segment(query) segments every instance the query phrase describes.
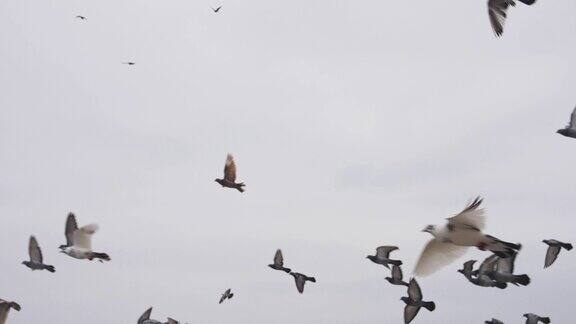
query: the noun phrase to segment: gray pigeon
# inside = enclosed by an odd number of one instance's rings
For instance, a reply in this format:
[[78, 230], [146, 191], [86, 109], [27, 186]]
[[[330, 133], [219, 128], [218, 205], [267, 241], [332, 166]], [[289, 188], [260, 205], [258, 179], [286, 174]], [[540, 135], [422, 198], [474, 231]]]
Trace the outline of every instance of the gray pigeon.
[[493, 280], [499, 283], [511, 283], [517, 286], [519, 285], [526, 286], [530, 284], [530, 280], [529, 276], [525, 274], [519, 275], [514, 275], [514, 265], [517, 253], [516, 253], [509, 257], [505, 258], [497, 257], [495, 266], [493, 269], [486, 271], [486, 275], [490, 277]]
[[55, 272], [55, 268], [51, 265], [47, 265], [43, 263], [43, 256], [40, 248], [34, 236], [30, 236], [28, 249], [29, 253], [30, 261], [23, 261], [22, 263], [32, 270], [43, 270], [45, 269], [53, 273]]
[[[493, 30], [497, 37], [503, 35], [504, 24], [507, 17], [507, 9], [511, 6], [515, 6], [515, 0], [488, 0], [488, 10], [490, 22]], [[537, 0], [518, 0], [527, 5], [533, 5]]]
[[565, 128], [561, 129], [560, 129], [556, 132], [567, 137], [576, 138], [576, 109], [575, 107], [571, 115], [571, 117], [569, 123]]
[[241, 192], [244, 192], [244, 188], [245, 184], [243, 183], [236, 183], [236, 167], [234, 159], [232, 155], [228, 153], [227, 157], [224, 170], [224, 179], [216, 179], [214, 180], [223, 187], [231, 188], [236, 189]]
[[397, 265], [393, 265], [392, 268], [392, 277], [387, 277], [384, 279], [394, 285], [400, 285], [409, 286], [409, 284], [404, 281], [403, 280], [403, 274], [401, 268]]
[[11, 308], [12, 309], [16, 309], [14, 310], [19, 311], [21, 310], [21, 306], [17, 303], [13, 302], [9, 302], [2, 299], [0, 299], [0, 324], [5, 324], [7, 320], [8, 314]]
[[423, 296], [420, 288], [416, 280], [413, 277], [410, 281], [408, 288], [408, 297], [401, 297], [401, 299], [406, 305], [404, 309], [404, 320], [405, 324], [409, 323], [415, 318], [419, 311], [421, 307], [425, 308], [429, 311], [434, 311], [436, 307], [434, 302], [430, 301], [422, 301]]
[[563, 248], [568, 251], [569, 251], [573, 248], [572, 244], [568, 243], [561, 242], [557, 240], [552, 239], [550, 240], [543, 240], [543, 242], [547, 244], [549, 246], [546, 253], [544, 269], [550, 266], [554, 263], [558, 256], [561, 250], [561, 248]]
[[398, 247], [394, 246], [381, 246], [377, 248], [376, 249], [376, 254], [374, 255], [368, 255], [366, 258], [377, 264], [381, 264], [387, 268], [389, 268], [389, 264], [400, 266], [403, 263], [399, 260], [393, 260], [389, 258], [390, 253], [393, 251], [398, 250]]
[[298, 292], [302, 294], [304, 292], [304, 288], [306, 281], [314, 282], [315, 284], [316, 280], [314, 277], [309, 277], [303, 274], [299, 273], [292, 272], [289, 274], [294, 277], [296, 285]]
[[466, 262], [463, 269], [458, 270], [458, 272], [462, 273], [472, 284], [483, 287], [496, 287], [501, 289], [505, 289], [508, 285], [505, 283], [500, 283], [495, 281], [488, 276], [486, 273], [493, 270], [497, 261], [498, 255], [492, 255], [483, 261], [478, 270], [474, 271], [473, 268], [473, 264], [477, 261], [471, 260]]
[[222, 295], [219, 301], [219, 304], [223, 303], [226, 299], [231, 299], [234, 295], [235, 294], [231, 293], [231, 289], [227, 289]]
[[167, 318], [167, 322], [162, 322], [157, 320], [151, 319], [150, 318], [151, 313], [153, 308], [151, 307], [145, 311], [140, 317], [137, 322], [137, 324], [178, 324], [179, 322], [171, 318]]
[[536, 324], [539, 322], [541, 322], [547, 324], [551, 322], [550, 318], [548, 317], [541, 317], [535, 314], [531, 313], [527, 313], [522, 316], [526, 317], [526, 324]]
[[290, 273], [292, 269], [286, 268], [282, 265], [284, 264], [283, 259], [282, 251], [279, 249], [278, 249], [275, 254], [274, 259], [274, 263], [269, 265], [268, 266], [273, 269], [283, 271], [287, 273]]
[[489, 321], [485, 321], [485, 324], [504, 324], [503, 322], [497, 319], [494, 318]]

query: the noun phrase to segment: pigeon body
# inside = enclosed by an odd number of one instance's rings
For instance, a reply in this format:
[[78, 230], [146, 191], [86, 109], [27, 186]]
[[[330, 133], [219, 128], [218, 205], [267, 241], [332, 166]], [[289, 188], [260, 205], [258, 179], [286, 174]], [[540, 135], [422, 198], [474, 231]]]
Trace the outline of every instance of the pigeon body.
[[286, 268], [282, 265], [284, 265], [282, 251], [279, 249], [278, 249], [275, 254], [274, 259], [274, 263], [269, 265], [268, 266], [273, 269], [283, 271], [290, 274], [291, 270], [292, 269]]
[[7, 300], [0, 299], [0, 324], [5, 324], [7, 320], [8, 315], [11, 309], [15, 309], [16, 311], [20, 311], [21, 307], [18, 303], [6, 301]]
[[231, 289], [227, 289], [222, 295], [219, 301], [219, 304], [223, 303], [226, 299], [231, 299], [234, 295], [235, 294], [231, 293]]
[[[514, 0], [488, 0], [488, 12], [491, 25], [494, 32], [499, 38], [503, 33], [505, 21], [507, 17], [507, 11], [509, 7], [513, 7], [516, 4]], [[537, 0], [518, 0], [527, 5], [533, 5]]]
[[316, 280], [314, 277], [309, 277], [303, 274], [299, 273], [292, 272], [289, 274], [294, 277], [297, 289], [300, 294], [304, 293], [304, 288], [306, 281], [314, 282], [315, 284]]
[[575, 107], [571, 115], [571, 117], [569, 123], [565, 128], [561, 129], [560, 129], [556, 132], [567, 137], [576, 138], [576, 109]]
[[552, 239], [550, 240], [543, 240], [544, 243], [548, 245], [548, 248], [546, 253], [545, 262], [544, 268], [550, 267], [556, 260], [562, 248], [568, 251], [572, 250], [573, 246], [569, 243], [565, 243], [557, 240]]
[[399, 265], [393, 265], [392, 268], [392, 277], [386, 277], [385, 280], [394, 285], [398, 285], [409, 286], [409, 284], [404, 281], [403, 280], [403, 274], [401, 269]]
[[434, 302], [422, 300], [423, 296], [420, 288], [416, 280], [412, 278], [408, 286], [408, 297], [402, 297], [401, 299], [406, 305], [404, 309], [404, 320], [405, 324], [410, 323], [416, 316], [421, 308], [423, 307], [430, 311], [434, 311], [436, 307]]
[[439, 227], [432, 225], [427, 226], [423, 231], [431, 234], [435, 237], [428, 242], [418, 261], [414, 273], [418, 276], [426, 276], [431, 274], [462, 256], [466, 251], [468, 247], [474, 246], [481, 250], [488, 250], [502, 257], [508, 257], [521, 248], [521, 244], [515, 244], [506, 242], [489, 235], [482, 233], [485, 223], [485, 221], [483, 209], [478, 209], [483, 200], [479, 196], [461, 212], [455, 216], [447, 219], [448, 223], [443, 227]]
[[47, 265], [43, 263], [43, 256], [40, 248], [35, 237], [31, 236], [29, 240], [29, 246], [28, 248], [30, 261], [23, 261], [22, 263], [32, 270], [47, 270], [50, 272], [55, 272], [55, 268], [51, 265]]
[[65, 228], [65, 232], [68, 244], [60, 246], [61, 252], [77, 259], [85, 259], [92, 260], [97, 259], [100, 261], [110, 261], [110, 257], [106, 253], [94, 252], [91, 246], [91, 239], [93, 234], [97, 232], [98, 228], [98, 224], [93, 224], [87, 225], [81, 228], [78, 228], [75, 215], [71, 213], [68, 215]]
[[390, 264], [398, 266], [402, 265], [402, 262], [399, 260], [394, 260], [389, 258], [390, 253], [393, 251], [398, 250], [398, 247], [394, 246], [381, 246], [376, 249], [376, 254], [374, 255], [368, 255], [367, 258], [373, 262], [384, 266], [388, 269]]
[[216, 179], [214, 180], [223, 187], [231, 188], [236, 189], [241, 192], [245, 192], [243, 188], [245, 185], [244, 183], [236, 183], [236, 167], [234, 159], [232, 155], [228, 153], [227, 157], [224, 170], [224, 179]]
[[531, 313], [527, 313], [522, 316], [526, 317], [526, 324], [536, 324], [540, 322], [543, 323], [547, 324], [551, 322], [550, 318], [548, 317], [541, 317], [535, 314]]
[[504, 324], [503, 322], [497, 319], [493, 319], [495, 318], [491, 319], [490, 321], [485, 321], [485, 324]]
[[507, 258], [496, 257], [495, 265], [490, 269], [486, 271], [486, 275], [490, 277], [493, 280], [499, 283], [511, 283], [515, 285], [519, 285], [526, 286], [530, 284], [530, 280], [529, 276], [525, 274], [519, 275], [514, 275], [514, 265], [517, 253]]

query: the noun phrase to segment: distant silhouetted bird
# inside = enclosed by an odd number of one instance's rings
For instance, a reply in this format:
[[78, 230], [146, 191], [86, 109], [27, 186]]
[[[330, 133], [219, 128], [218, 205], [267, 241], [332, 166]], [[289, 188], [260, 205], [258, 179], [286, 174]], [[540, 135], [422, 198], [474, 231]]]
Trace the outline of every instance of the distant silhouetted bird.
[[216, 8], [212, 7], [212, 10], [215, 12], [213, 13], [218, 13], [222, 7], [223, 6], [219, 6]]
[[151, 307], [145, 311], [139, 318], [137, 322], [137, 324], [178, 324], [179, 322], [171, 318], [167, 318], [167, 322], [162, 322], [157, 320], [151, 319], [150, 320], [151, 313], [153, 308]]
[[299, 273], [292, 272], [289, 274], [294, 277], [296, 285], [298, 292], [302, 294], [304, 292], [304, 288], [306, 281], [314, 282], [315, 284], [316, 280], [314, 277], [309, 277], [303, 274]]
[[123, 64], [131, 66], [133, 66], [137, 63], [133, 62], [125, 62], [121, 63]]
[[550, 266], [554, 263], [558, 256], [561, 250], [561, 248], [563, 248], [568, 251], [572, 250], [573, 247], [572, 244], [568, 243], [561, 242], [557, 240], [552, 239], [550, 240], [543, 240], [543, 242], [547, 244], [549, 246], [546, 253], [544, 269]]
[[[515, 0], [488, 0], [488, 9], [489, 17], [492, 28], [494, 32], [497, 36], [502, 36], [503, 32], [505, 21], [507, 17], [507, 11], [510, 6], [515, 6]], [[536, 0], [518, 0], [525, 4], [530, 5], [536, 2]]]
[[81, 228], [78, 228], [75, 216], [74, 214], [70, 213], [67, 218], [65, 229], [65, 233], [68, 244], [60, 246], [61, 252], [77, 259], [86, 259], [90, 260], [97, 259], [102, 262], [101, 260], [110, 261], [110, 257], [105, 253], [101, 253], [92, 251], [91, 242], [92, 236], [98, 229], [98, 224], [93, 224], [87, 225]]
[[17, 303], [13, 302], [9, 302], [2, 299], [0, 299], [0, 324], [5, 324], [9, 313], [11, 308], [17, 310], [15, 311], [19, 311], [21, 310], [21, 306]]
[[282, 265], [284, 264], [283, 259], [282, 251], [279, 249], [278, 249], [275, 254], [274, 259], [274, 263], [269, 265], [268, 266], [273, 269], [283, 271], [287, 273], [290, 273], [292, 269], [286, 268]]
[[504, 324], [503, 322], [497, 319], [493, 319], [495, 318], [491, 319], [490, 321], [485, 321], [485, 324]]
[[76, 18], [77, 18], [84, 21], [84, 20], [88, 20], [87, 19], [86, 17], [81, 15], [77, 15]]
[[551, 322], [550, 318], [548, 317], [541, 317], [535, 314], [531, 313], [527, 313], [522, 316], [526, 317], [526, 324], [536, 324], [539, 322], [541, 322], [547, 324]]
[[483, 200], [478, 196], [473, 202], [466, 206], [464, 210], [455, 216], [447, 219], [448, 223], [443, 227], [439, 227], [432, 225], [427, 226], [423, 231], [433, 235], [434, 239], [430, 240], [422, 252], [414, 271], [415, 275], [420, 276], [426, 276], [453, 262], [464, 254], [468, 247], [474, 246], [481, 250], [488, 250], [502, 257], [506, 257], [512, 255], [515, 251], [520, 249], [522, 245], [505, 242], [489, 235], [482, 233], [485, 223], [485, 219], [483, 209], [478, 209]]
[[396, 265], [398, 266], [403, 264], [400, 260], [393, 260], [389, 258], [390, 253], [395, 250], [398, 250], [398, 247], [394, 246], [381, 246], [377, 248], [376, 249], [376, 254], [374, 255], [368, 255], [366, 258], [370, 259], [372, 262], [383, 265], [387, 268], [389, 268], [389, 264]]
[[234, 295], [235, 294], [231, 293], [231, 289], [227, 289], [222, 295], [219, 301], [219, 304], [223, 303], [226, 299], [231, 299]]
[[392, 272], [392, 277], [386, 277], [385, 280], [394, 285], [401, 285], [408, 286], [409, 284], [404, 281], [403, 280], [403, 274], [401, 269], [399, 265], [394, 265], [393, 264], [391, 274]]
[[423, 307], [430, 311], [434, 311], [436, 307], [434, 302], [430, 301], [423, 301], [423, 296], [420, 288], [416, 280], [413, 277], [410, 281], [408, 288], [408, 297], [401, 297], [401, 299], [406, 305], [404, 309], [404, 320], [405, 324], [409, 323], [415, 318], [419, 311], [421, 307]]
[[232, 188], [236, 189], [241, 192], [245, 192], [243, 188], [245, 185], [244, 183], [236, 183], [236, 167], [234, 159], [232, 155], [228, 153], [227, 157], [224, 170], [224, 179], [215, 179], [215, 181], [219, 183], [222, 187]]
[[575, 107], [571, 115], [571, 117], [569, 123], [565, 128], [561, 129], [560, 129], [556, 132], [567, 137], [576, 138], [576, 109]]
[[45, 269], [53, 273], [55, 270], [54, 266], [50, 265], [43, 264], [43, 256], [40, 248], [35, 237], [31, 236], [29, 240], [29, 244], [28, 248], [30, 261], [23, 261], [22, 263], [32, 270], [43, 270]]

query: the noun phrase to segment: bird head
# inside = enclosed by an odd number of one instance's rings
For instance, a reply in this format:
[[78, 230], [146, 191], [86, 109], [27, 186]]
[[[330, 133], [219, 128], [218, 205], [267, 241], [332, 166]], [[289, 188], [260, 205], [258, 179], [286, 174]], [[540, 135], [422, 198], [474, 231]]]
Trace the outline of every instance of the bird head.
[[407, 304], [409, 304], [409, 300], [410, 301], [409, 297], [401, 297], [400, 300], [401, 300]]
[[529, 314], [523, 314], [523, 318], [524, 317], [528, 318], [529, 316]]
[[422, 231], [423, 232], [427, 232], [433, 235], [434, 235], [435, 231], [436, 231], [436, 227], [433, 225], [429, 225], [425, 227]]
[[568, 129], [561, 129], [557, 130], [557, 134], [558, 133], [562, 135], [565, 135], [565, 137], [568, 133], [569, 132]]

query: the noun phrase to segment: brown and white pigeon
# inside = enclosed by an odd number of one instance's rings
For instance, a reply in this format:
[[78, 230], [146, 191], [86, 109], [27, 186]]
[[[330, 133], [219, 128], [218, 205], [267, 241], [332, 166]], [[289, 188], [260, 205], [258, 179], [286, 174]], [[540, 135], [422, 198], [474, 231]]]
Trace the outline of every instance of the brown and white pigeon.
[[98, 259], [100, 262], [105, 261], [110, 261], [109, 255], [105, 253], [95, 252], [92, 249], [91, 243], [93, 234], [96, 233], [99, 228], [97, 224], [91, 224], [78, 228], [76, 219], [74, 214], [70, 213], [67, 218], [65, 229], [65, 234], [68, 244], [60, 246], [61, 252], [77, 259], [86, 259], [90, 260]]
[[22, 263], [32, 270], [47, 270], [53, 273], [55, 272], [55, 268], [51, 265], [47, 265], [43, 263], [43, 256], [41, 250], [35, 237], [31, 236], [29, 240], [29, 244], [28, 249], [29, 253], [30, 261], [23, 261]]
[[233, 156], [230, 154], [228, 154], [227, 157], [224, 170], [224, 179], [216, 179], [214, 180], [223, 187], [231, 188], [236, 189], [241, 192], [245, 192], [243, 188], [245, 185], [244, 183], [236, 183], [236, 165]]

